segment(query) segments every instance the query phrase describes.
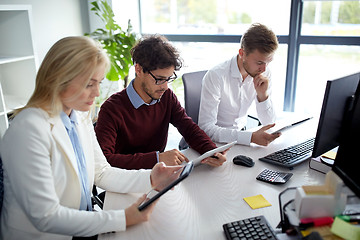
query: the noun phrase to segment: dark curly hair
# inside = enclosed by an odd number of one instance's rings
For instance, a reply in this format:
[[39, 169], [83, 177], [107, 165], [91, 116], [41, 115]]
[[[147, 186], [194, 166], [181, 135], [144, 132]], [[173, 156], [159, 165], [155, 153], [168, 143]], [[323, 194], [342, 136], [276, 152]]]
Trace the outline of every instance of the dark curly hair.
[[167, 68], [174, 65], [175, 71], [179, 70], [182, 66], [182, 60], [177, 49], [173, 46], [170, 43], [164, 36], [158, 35], [149, 35], [140, 40], [131, 50], [132, 59], [134, 64], [138, 63], [143, 69], [144, 73], [154, 70]]
[[255, 50], [257, 50], [262, 53], [271, 53], [275, 51], [278, 47], [278, 40], [276, 36], [273, 31], [268, 28], [264, 25], [259, 23], [255, 23], [250, 26], [250, 27], [242, 37], [241, 42], [241, 48], [245, 51], [246, 55], [251, 53]]

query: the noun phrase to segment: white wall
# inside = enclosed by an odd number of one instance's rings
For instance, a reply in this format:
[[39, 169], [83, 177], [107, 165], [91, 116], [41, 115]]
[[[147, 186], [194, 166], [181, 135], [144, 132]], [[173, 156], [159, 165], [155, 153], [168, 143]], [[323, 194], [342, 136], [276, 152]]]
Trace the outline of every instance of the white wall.
[[69, 36], [82, 35], [86, 32], [89, 32], [88, 5], [88, 1], [84, 0], [7, 0], [0, 0], [0, 4], [4, 4], [9, 5], [13, 4], [28, 5], [32, 5], [33, 31], [33, 37], [39, 63], [41, 63], [45, 55], [49, 49], [55, 42], [64, 37]]

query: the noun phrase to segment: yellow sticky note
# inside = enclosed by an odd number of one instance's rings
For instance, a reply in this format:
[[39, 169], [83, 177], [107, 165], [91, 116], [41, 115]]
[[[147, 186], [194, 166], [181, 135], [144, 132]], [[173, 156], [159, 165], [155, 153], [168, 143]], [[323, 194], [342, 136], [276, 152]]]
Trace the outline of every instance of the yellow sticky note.
[[255, 209], [270, 206], [272, 205], [260, 194], [255, 196], [249, 197], [245, 197], [244, 199], [252, 209]]
[[360, 227], [353, 224], [348, 223], [337, 217], [336, 217], [333, 223], [331, 228], [331, 232], [340, 237], [346, 239], [350, 239], [359, 240], [360, 238]]
[[330, 151], [326, 152], [326, 153], [321, 156], [323, 156], [330, 159], [335, 160], [337, 152], [331, 151]]

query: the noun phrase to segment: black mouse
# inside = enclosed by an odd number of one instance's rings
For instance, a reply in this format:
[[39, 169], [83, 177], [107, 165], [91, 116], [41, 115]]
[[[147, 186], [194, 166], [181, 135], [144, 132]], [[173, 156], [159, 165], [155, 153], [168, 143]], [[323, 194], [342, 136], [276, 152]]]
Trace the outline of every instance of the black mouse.
[[233, 162], [234, 164], [248, 167], [253, 167], [255, 163], [251, 158], [243, 155], [238, 155], [233, 158]]

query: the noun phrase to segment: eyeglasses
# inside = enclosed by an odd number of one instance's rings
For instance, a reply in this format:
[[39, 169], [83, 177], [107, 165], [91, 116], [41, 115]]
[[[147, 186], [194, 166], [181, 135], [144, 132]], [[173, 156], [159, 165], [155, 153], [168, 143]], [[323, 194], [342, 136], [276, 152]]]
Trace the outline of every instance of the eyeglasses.
[[153, 78], [155, 80], [155, 84], [157, 85], [161, 85], [165, 83], [166, 82], [170, 83], [176, 79], [177, 77], [176, 73], [174, 72], [173, 74], [175, 75], [168, 77], [170, 78], [165, 79], [161, 79], [157, 78], [149, 71], [149, 73]]

